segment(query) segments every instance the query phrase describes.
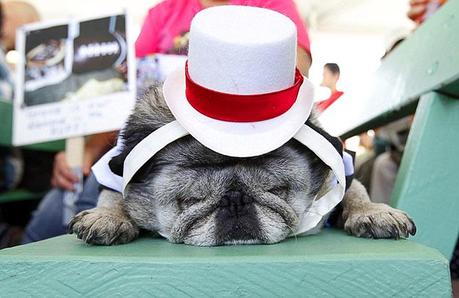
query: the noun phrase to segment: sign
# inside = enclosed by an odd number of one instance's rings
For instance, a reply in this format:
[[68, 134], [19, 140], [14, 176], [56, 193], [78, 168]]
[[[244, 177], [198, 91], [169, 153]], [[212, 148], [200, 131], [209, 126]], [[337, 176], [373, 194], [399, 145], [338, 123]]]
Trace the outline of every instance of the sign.
[[57, 23], [40, 23], [24, 26], [18, 31], [17, 42], [17, 49], [20, 54], [20, 60], [17, 67], [17, 79], [15, 91], [13, 141], [13, 145], [23, 145], [91, 134], [120, 129], [135, 104], [135, 67], [134, 48], [130, 38], [127, 14], [118, 14], [94, 19], [78, 21], [73, 20]]

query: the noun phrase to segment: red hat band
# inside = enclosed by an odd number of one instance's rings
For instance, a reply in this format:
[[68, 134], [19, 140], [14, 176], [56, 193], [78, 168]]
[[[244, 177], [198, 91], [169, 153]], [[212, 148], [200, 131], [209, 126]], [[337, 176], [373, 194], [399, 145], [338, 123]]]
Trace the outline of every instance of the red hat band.
[[186, 78], [186, 97], [191, 106], [202, 114], [211, 118], [224, 121], [235, 122], [256, 122], [271, 119], [281, 115], [290, 109], [297, 99], [299, 91], [304, 79], [298, 69], [296, 69], [295, 76], [295, 81], [293, 85], [286, 89], [269, 93], [250, 95], [239, 95], [224, 93], [208, 89], [194, 82], [190, 77], [188, 70], [188, 65], [187, 63], [185, 68]]

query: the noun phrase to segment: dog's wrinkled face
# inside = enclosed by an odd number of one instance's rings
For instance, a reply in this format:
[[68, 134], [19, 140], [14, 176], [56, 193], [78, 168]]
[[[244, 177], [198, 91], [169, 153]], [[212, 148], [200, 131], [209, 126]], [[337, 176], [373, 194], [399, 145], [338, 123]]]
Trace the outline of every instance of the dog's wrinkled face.
[[[172, 242], [206, 246], [242, 243], [276, 243], [286, 238], [297, 227], [300, 217], [309, 206], [328, 176], [329, 170], [313, 153], [293, 140], [277, 150], [259, 157], [247, 158], [233, 158], [221, 155], [206, 148], [190, 136], [188, 136], [171, 144], [162, 150], [143, 167], [128, 186], [125, 198], [125, 209], [139, 227], [152, 231], [157, 231]], [[126, 152], [111, 162], [111, 168], [119, 168], [126, 155], [141, 138], [155, 129], [152, 124], [166, 123], [173, 119], [163, 105], [159, 92], [152, 91], [144, 104], [138, 105], [124, 132]]]

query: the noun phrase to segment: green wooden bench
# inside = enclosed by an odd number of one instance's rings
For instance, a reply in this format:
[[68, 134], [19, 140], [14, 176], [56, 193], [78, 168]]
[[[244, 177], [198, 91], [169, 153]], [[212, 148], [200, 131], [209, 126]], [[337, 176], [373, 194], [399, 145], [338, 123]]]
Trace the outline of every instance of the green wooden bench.
[[[332, 128], [339, 135], [350, 136], [398, 118], [418, 109], [398, 179], [393, 204], [407, 211], [414, 217], [418, 227], [418, 235], [413, 240], [369, 240], [348, 236], [341, 231], [327, 230], [318, 235], [292, 239], [273, 245], [240, 246], [203, 248], [168, 243], [163, 239], [142, 238], [126, 245], [110, 247], [88, 246], [72, 234], [28, 245], [0, 251], [0, 296], [13, 297], [38, 296], [50, 297], [55, 296], [77, 297], [82, 296], [161, 296], [165, 297], [206, 296], [231, 297], [235, 296], [328, 297], [369, 297], [451, 297], [451, 284], [447, 257], [451, 255], [452, 247], [458, 232], [458, 201], [459, 185], [456, 171], [459, 167], [459, 158], [455, 157], [459, 140], [459, 101], [452, 98], [459, 96], [459, 33], [459, 1], [451, 0], [387, 58], [376, 75], [373, 88], [353, 106], [349, 106], [342, 121]], [[331, 112], [323, 117], [333, 119], [337, 115]]]
[[[12, 104], [1, 99], [0, 100], [0, 146], [8, 147], [12, 146], [12, 125], [13, 113]], [[4, 203], [8, 202], [28, 200], [35, 200], [43, 198], [43, 193], [30, 192], [26, 190], [20, 189], [16, 189], [2, 194], [0, 194], [0, 203]], [[56, 152], [64, 149], [64, 141], [53, 141], [55, 142], [50, 142], [35, 144], [28, 146], [24, 146], [24, 148], [28, 149], [48, 151]]]
[[459, 99], [459, 14], [459, 1], [450, 1], [395, 49], [384, 61], [376, 74], [368, 96], [357, 98], [352, 102], [342, 102], [323, 114], [322, 120], [329, 130], [336, 134], [346, 138], [387, 123], [412, 113], [416, 112], [400, 168], [392, 198], [392, 205], [408, 212], [414, 219], [418, 228], [418, 232], [414, 240], [439, 250], [447, 257], [451, 257], [459, 232]]
[[0, 251], [0, 297], [26, 297], [30, 296], [51, 297], [334, 297], [451, 297], [448, 262], [439, 252], [411, 241], [371, 240], [347, 236], [343, 231], [328, 230], [319, 235], [288, 240], [276, 245], [233, 246], [204, 248], [169, 243], [162, 239], [142, 238], [130, 244], [108, 247], [87, 246], [73, 235], [69, 235], [15, 248]]
[[17, 189], [3, 193], [0, 194], [0, 204], [3, 203], [17, 202], [29, 200], [35, 200], [40, 199], [43, 197], [44, 193], [37, 192], [33, 192], [26, 190], [20, 189]]

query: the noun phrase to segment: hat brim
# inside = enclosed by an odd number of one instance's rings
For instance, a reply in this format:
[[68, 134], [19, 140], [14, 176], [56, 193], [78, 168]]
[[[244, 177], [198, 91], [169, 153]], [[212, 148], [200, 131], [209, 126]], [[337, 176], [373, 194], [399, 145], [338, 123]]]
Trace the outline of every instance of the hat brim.
[[164, 97], [168, 106], [178, 122], [196, 139], [205, 146], [214, 151], [224, 155], [235, 157], [249, 157], [261, 155], [274, 150], [280, 147], [291, 139], [308, 119], [312, 109], [313, 103], [313, 85], [306, 77], [300, 89], [296, 101], [288, 111], [277, 117], [268, 120], [253, 122], [230, 122], [213, 119], [202, 114], [193, 108], [188, 101], [185, 94], [185, 70], [181, 68], [169, 74], [164, 84], [163, 89]]

